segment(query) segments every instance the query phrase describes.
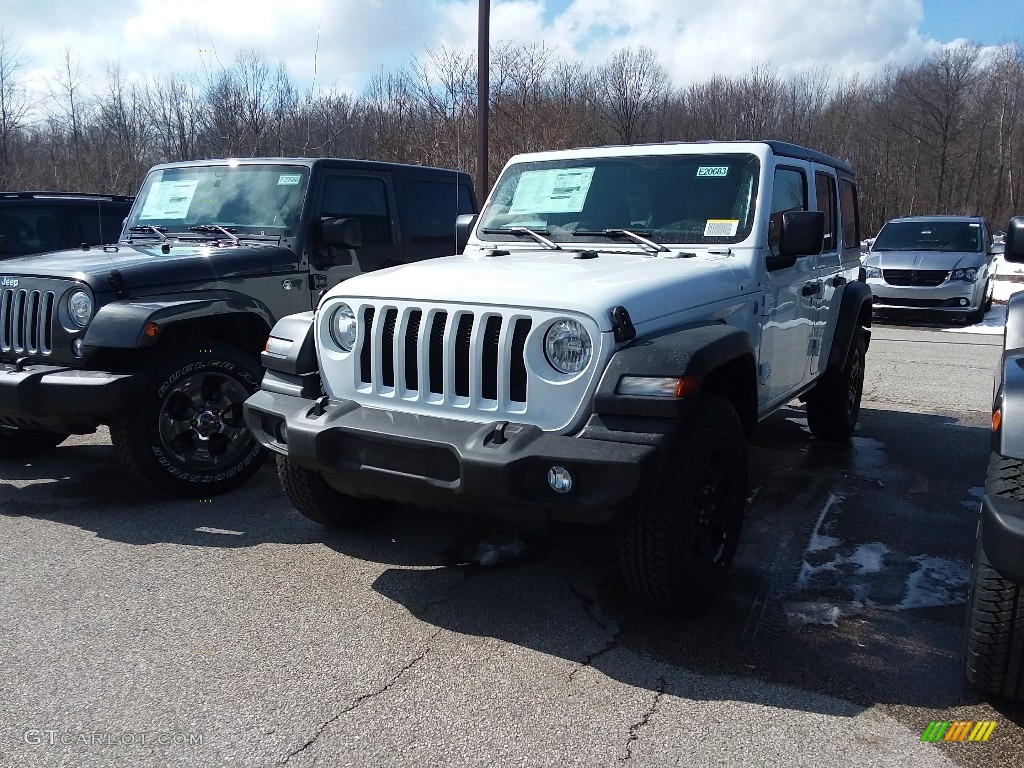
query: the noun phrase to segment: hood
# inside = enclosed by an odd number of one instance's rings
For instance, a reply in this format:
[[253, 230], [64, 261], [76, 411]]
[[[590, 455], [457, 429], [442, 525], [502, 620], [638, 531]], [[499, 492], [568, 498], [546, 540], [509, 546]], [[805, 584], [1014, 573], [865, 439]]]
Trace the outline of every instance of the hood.
[[635, 253], [607, 254], [587, 259], [574, 258], [580, 251], [537, 251], [520, 251], [498, 256], [456, 256], [434, 259], [360, 275], [335, 286], [326, 296], [378, 299], [392, 299], [428, 303], [457, 303], [578, 312], [592, 317], [607, 330], [609, 309], [625, 305], [635, 325], [713, 302], [751, 290], [750, 256], [702, 254], [692, 258], [665, 258]]
[[187, 282], [200, 283], [238, 276], [268, 273], [296, 263], [297, 259], [291, 250], [275, 244], [264, 244], [220, 247], [209, 244], [172, 245], [168, 254], [162, 253], [159, 244], [128, 245], [121, 243], [116, 251], [95, 247], [85, 251], [76, 249], [30, 255], [0, 262], [0, 277], [44, 277], [74, 279], [90, 284], [95, 290], [109, 288], [108, 277], [112, 269], [120, 272], [129, 290]]
[[983, 261], [983, 255], [975, 251], [965, 252], [899, 250], [889, 251], [870, 251], [865, 265], [880, 267], [884, 269], [900, 269], [935, 270], [950, 271], [956, 268], [980, 267]]

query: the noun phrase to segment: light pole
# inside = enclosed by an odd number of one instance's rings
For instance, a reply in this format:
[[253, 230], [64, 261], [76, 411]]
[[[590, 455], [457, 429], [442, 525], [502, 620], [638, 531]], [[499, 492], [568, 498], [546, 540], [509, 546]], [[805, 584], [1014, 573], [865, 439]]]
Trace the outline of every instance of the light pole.
[[479, 199], [485, 199], [488, 189], [488, 132], [489, 110], [489, 22], [490, 0], [479, 0], [478, 45], [478, 89], [477, 122], [477, 194]]

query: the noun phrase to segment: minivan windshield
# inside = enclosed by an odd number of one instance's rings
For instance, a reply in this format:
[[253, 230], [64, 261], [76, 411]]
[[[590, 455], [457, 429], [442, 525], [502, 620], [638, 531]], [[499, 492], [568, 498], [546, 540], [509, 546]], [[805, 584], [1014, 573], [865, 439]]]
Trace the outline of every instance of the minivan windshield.
[[233, 165], [225, 164], [169, 168], [155, 171], [147, 176], [128, 221], [128, 227], [145, 236], [146, 232], [214, 236], [220, 227], [235, 233], [289, 236], [297, 225], [308, 183], [309, 172], [306, 166], [245, 164]]
[[980, 252], [982, 248], [982, 228], [978, 222], [964, 221], [890, 221], [880, 231], [872, 247], [872, 251], [883, 251], [902, 250], [952, 252]]
[[634, 238], [622, 237], [623, 229], [657, 243], [713, 244], [739, 242], [749, 235], [754, 217], [760, 163], [754, 155], [740, 154], [699, 154], [551, 160], [519, 163], [509, 167], [500, 177], [481, 215], [477, 233], [482, 240], [505, 241], [528, 230], [557, 243], [575, 243], [611, 238], [618, 244], [637, 242]]

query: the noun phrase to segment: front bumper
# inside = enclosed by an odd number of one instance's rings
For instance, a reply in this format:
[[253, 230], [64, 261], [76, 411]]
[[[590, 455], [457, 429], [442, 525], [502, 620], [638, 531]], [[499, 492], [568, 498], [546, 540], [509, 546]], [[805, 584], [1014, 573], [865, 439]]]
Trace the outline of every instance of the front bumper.
[[936, 310], [944, 312], [958, 312], [967, 313], [978, 309], [983, 299], [980, 293], [983, 287], [977, 284], [963, 281], [951, 281], [935, 287], [919, 286], [893, 286], [879, 279], [872, 279], [867, 282], [873, 294], [874, 310]]
[[[331, 401], [319, 416], [310, 399], [263, 390], [250, 397], [244, 405], [245, 421], [260, 442], [300, 466], [319, 472], [331, 486], [343, 494], [387, 499], [406, 504], [453, 509], [483, 516], [494, 516], [539, 525], [549, 521], [604, 523], [612, 518], [616, 507], [657, 480], [661, 449], [671, 430], [668, 420], [648, 420], [648, 432], [622, 432], [623, 442], [608, 438], [616, 433], [603, 428], [590, 430], [606, 439], [552, 435], [534, 426], [497, 421], [485, 424], [365, 407], [351, 401]], [[552, 465], [567, 468], [575, 480], [573, 490], [560, 494], [549, 487], [547, 474]], [[282, 424], [287, 431], [282, 442]]]
[[981, 516], [980, 534], [986, 557], [994, 569], [1002, 576], [1013, 583], [1024, 586], [1024, 503], [1011, 498], [986, 494], [983, 498]]
[[10, 363], [0, 363], [0, 424], [24, 428], [70, 433], [89, 433], [124, 407], [131, 395], [133, 375], [76, 369], [60, 366], [30, 364], [19, 367]]

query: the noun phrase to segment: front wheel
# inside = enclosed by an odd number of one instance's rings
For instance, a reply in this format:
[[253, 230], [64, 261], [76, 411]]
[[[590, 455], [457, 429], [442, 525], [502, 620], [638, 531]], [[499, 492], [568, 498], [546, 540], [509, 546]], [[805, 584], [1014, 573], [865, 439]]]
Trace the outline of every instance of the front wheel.
[[[966, 679], [979, 690], [1018, 701], [1024, 701], [1024, 585], [1013, 583], [1003, 577], [990, 565], [979, 534], [976, 544], [974, 562], [972, 567], [964, 646], [964, 666]], [[1024, 461], [994, 455], [989, 470], [986, 486], [986, 493], [1024, 500]]]
[[338, 492], [327, 483], [320, 473], [298, 466], [283, 456], [277, 456], [277, 468], [281, 486], [294, 507], [305, 517], [324, 526], [335, 528], [357, 528], [380, 516], [388, 508], [384, 502], [354, 497]]
[[746, 500], [747, 460], [744, 432], [737, 413], [728, 401], [716, 395], [698, 395], [690, 414], [685, 417], [658, 486], [635, 501], [619, 515], [618, 552], [622, 574], [630, 590], [642, 600], [669, 611], [690, 612], [705, 606], [724, 586], [738, 542]]
[[67, 438], [66, 434], [45, 431], [31, 430], [5, 426], [0, 426], [0, 459], [14, 459], [31, 457], [48, 451], [57, 446]]
[[806, 413], [809, 427], [814, 437], [827, 442], [844, 442], [850, 438], [858, 420], [864, 381], [866, 346], [864, 330], [857, 326], [844, 366], [840, 370], [824, 372], [817, 384], [808, 394], [806, 400]]
[[137, 479], [165, 491], [182, 496], [203, 496], [221, 493], [240, 485], [258, 469], [267, 454], [243, 423], [242, 403], [259, 388], [262, 372], [257, 362], [232, 346], [219, 342], [195, 341], [156, 351], [156, 356], [134, 404], [118, 414], [110, 425], [112, 440], [117, 455]]

